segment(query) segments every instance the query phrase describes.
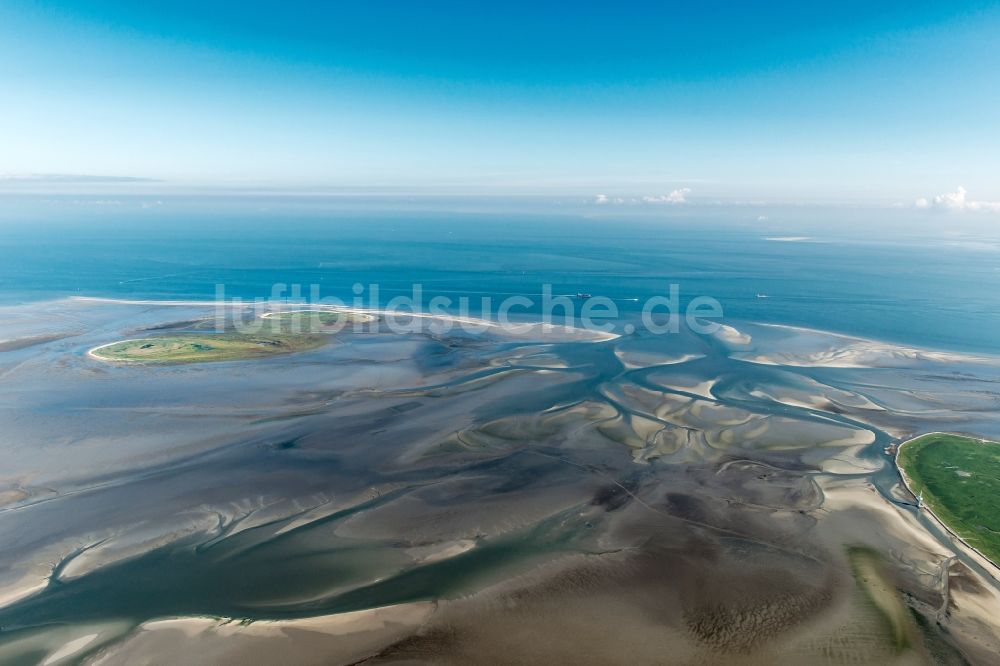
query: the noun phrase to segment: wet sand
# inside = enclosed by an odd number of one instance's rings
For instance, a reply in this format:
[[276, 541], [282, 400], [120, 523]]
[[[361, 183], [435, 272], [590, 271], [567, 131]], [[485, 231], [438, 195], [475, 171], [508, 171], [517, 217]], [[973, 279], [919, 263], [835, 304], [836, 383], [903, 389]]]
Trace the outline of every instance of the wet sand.
[[[180, 367], [106, 365], [87, 357], [87, 350], [143, 329], [169, 330], [213, 315], [205, 304], [75, 300], [20, 308], [18, 337], [55, 335], [53, 311], [72, 319], [75, 335], [0, 352], [6, 406], [0, 413], [6, 462], [0, 480], [0, 661], [15, 663], [243, 663], [253, 658], [291, 663], [551, 663], [555, 661], [712, 664], [988, 663], [999, 650], [1000, 585], [995, 575], [911, 503], [885, 446], [913, 433], [949, 429], [958, 421], [987, 438], [1000, 435], [1000, 418], [988, 396], [1000, 386], [1000, 368], [993, 360], [909, 350], [897, 353], [819, 332], [733, 322], [724, 337], [696, 335], [601, 337], [533, 326], [520, 331], [394, 333], [384, 330], [341, 330], [329, 346], [286, 357]], [[36, 330], [24, 326], [39, 311]]]

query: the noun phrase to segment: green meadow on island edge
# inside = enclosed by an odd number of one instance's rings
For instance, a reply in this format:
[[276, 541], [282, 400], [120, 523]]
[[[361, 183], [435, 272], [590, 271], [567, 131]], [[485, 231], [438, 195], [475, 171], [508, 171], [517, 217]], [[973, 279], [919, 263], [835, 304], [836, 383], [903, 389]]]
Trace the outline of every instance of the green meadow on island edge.
[[260, 331], [255, 333], [228, 332], [224, 333], [181, 333], [169, 336], [159, 336], [121, 341], [92, 349], [91, 354], [100, 360], [150, 363], [189, 363], [244, 360], [305, 351], [320, 347], [327, 342], [328, 336], [322, 334], [335, 332], [337, 326], [369, 322], [374, 318], [366, 314], [313, 310], [301, 310], [272, 313], [264, 317]]
[[936, 433], [921, 436], [900, 447], [897, 460], [912, 490], [922, 496], [923, 501], [949, 528], [995, 563], [1000, 563], [1000, 443], [986, 441], [958, 435]]

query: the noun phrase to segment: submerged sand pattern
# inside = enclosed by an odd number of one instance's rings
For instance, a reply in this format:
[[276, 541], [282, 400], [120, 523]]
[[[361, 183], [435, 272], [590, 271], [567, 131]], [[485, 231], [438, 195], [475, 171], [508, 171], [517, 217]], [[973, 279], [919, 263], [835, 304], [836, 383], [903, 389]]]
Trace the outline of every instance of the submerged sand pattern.
[[[913, 432], [962, 428], [996, 438], [1000, 368], [988, 359], [906, 350], [816, 332], [733, 323], [721, 336], [591, 336], [532, 326], [513, 336], [487, 326], [478, 334], [342, 331], [326, 346], [282, 357], [186, 366], [107, 365], [87, 356], [87, 350], [141, 330], [182, 331], [208, 316], [204, 305], [76, 301], [46, 304], [31, 328], [32, 305], [21, 309], [15, 338], [38, 341], [2, 350], [0, 368], [7, 404], [0, 414], [6, 464], [0, 477], [0, 660], [51, 663], [246, 663], [255, 659], [291, 663], [550, 663], [559, 661], [712, 664], [988, 663], [997, 654], [1000, 599], [995, 569], [966, 553], [923, 515], [902, 487], [884, 447]], [[49, 327], [57, 312], [73, 316], [71, 338]]]

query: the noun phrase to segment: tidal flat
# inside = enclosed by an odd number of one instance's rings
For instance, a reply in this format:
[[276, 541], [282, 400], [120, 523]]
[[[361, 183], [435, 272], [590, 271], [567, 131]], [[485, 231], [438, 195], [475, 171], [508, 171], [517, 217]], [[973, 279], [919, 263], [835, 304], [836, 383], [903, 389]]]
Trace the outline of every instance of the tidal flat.
[[733, 321], [722, 335], [593, 335], [563, 328], [397, 333], [349, 326], [300, 353], [199, 364], [114, 364], [94, 359], [87, 351], [122, 339], [176, 335], [211, 316], [211, 305], [65, 300], [3, 308], [18, 328], [0, 339], [32, 341], [0, 349], [2, 466], [0, 490], [0, 662], [17, 664], [234, 663], [277, 658], [287, 663], [552, 663], [556, 661], [712, 664], [989, 664], [1000, 651], [998, 571], [949, 537], [904, 488], [886, 447], [917, 433], [948, 430], [1000, 438], [1000, 360], [912, 348], [813, 331]]

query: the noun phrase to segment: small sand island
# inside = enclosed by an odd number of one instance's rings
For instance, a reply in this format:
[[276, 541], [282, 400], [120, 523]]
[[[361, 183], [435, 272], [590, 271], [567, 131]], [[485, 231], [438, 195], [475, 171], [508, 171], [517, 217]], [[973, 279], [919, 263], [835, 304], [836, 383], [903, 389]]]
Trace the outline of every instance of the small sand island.
[[348, 325], [359, 323], [367, 323], [375, 320], [374, 316], [369, 314], [336, 310], [311, 310], [276, 311], [262, 315], [271, 325], [285, 331], [310, 333], [333, 330], [339, 330]]
[[311, 350], [324, 345], [329, 339], [329, 335], [350, 324], [365, 323], [375, 320], [373, 316], [361, 313], [326, 310], [295, 310], [267, 313], [261, 317], [264, 321], [260, 331], [251, 333], [235, 331], [216, 333], [178, 331], [171, 335], [155, 336], [120, 341], [100, 346], [89, 351], [89, 356], [103, 361], [166, 364], [178, 364], [246, 360]]
[[995, 564], [1000, 563], [1000, 443], [945, 433], [931, 433], [900, 444], [896, 460], [907, 486], [935, 516], [952, 532]]

